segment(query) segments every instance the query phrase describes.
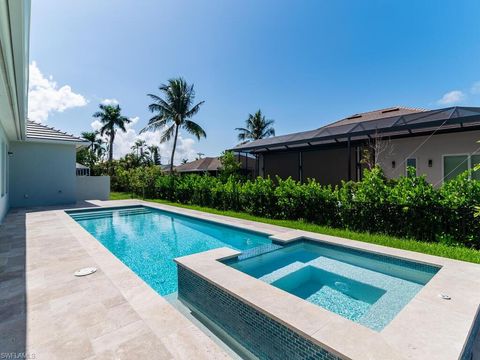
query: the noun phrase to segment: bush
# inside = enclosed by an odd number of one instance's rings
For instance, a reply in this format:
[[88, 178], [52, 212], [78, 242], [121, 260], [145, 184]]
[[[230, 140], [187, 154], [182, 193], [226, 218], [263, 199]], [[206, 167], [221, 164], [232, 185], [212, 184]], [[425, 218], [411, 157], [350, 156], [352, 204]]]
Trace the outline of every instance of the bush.
[[476, 208], [480, 203], [480, 181], [472, 180], [467, 172], [436, 189], [423, 178], [411, 175], [394, 180], [389, 180], [385, 178], [381, 169], [377, 167], [364, 172], [363, 180], [359, 182], [345, 182], [339, 187], [324, 186], [313, 180], [301, 183], [290, 178], [283, 180], [278, 178], [274, 181], [267, 177], [243, 181], [234, 174], [226, 178], [218, 178], [206, 175], [171, 175], [162, 175], [158, 167], [153, 166], [127, 170], [120, 168], [115, 172], [116, 186], [130, 190], [142, 196], [226, 210], [243, 211], [253, 215], [281, 219], [302, 220], [318, 224], [360, 231], [379, 233], [432, 242], [441, 242], [455, 245], [461, 244], [480, 249], [480, 222], [475, 218]]

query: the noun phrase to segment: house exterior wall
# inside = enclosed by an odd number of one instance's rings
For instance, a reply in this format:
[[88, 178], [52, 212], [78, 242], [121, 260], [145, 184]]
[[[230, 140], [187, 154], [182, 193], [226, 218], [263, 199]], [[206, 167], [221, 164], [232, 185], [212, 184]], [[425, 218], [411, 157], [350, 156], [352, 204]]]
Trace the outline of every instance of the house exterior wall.
[[[311, 151], [306, 151], [302, 153], [303, 171], [303, 179], [306, 180], [310, 178], [317, 180], [320, 184], [327, 185], [329, 184], [334, 185], [341, 184], [341, 180], [348, 180], [348, 155], [347, 148], [337, 148], [335, 149], [326, 149]], [[352, 147], [351, 154], [351, 178], [355, 180], [355, 166], [354, 151]]]
[[[326, 148], [315, 150], [310, 150], [298, 151], [280, 151], [262, 154], [259, 160], [261, 176], [268, 176], [272, 177], [279, 176], [284, 179], [290, 176], [296, 180], [300, 180], [300, 175], [304, 182], [309, 178], [317, 180], [320, 184], [340, 184], [342, 180], [348, 180], [348, 155], [346, 147], [338, 147], [334, 148]], [[354, 150], [352, 147], [351, 154], [351, 177], [355, 180], [355, 157]], [[300, 160], [302, 165], [301, 170], [299, 170]]]
[[[480, 140], [480, 131], [463, 132], [434, 135], [429, 138], [426, 136], [395, 139], [388, 142], [387, 149], [379, 155], [379, 162], [384, 171], [385, 175], [389, 178], [395, 178], [406, 174], [406, 158], [416, 158], [417, 170], [417, 175], [425, 175], [427, 181], [436, 186], [442, 185], [443, 179], [443, 155], [466, 154], [473, 154], [476, 150], [476, 154], [480, 154], [480, 144], [476, 142]], [[432, 167], [428, 166], [428, 160], [432, 160]], [[395, 168], [392, 167], [392, 161], [395, 161]]]
[[9, 208], [9, 174], [8, 176], [9, 168], [9, 158], [8, 153], [10, 144], [8, 140], [5, 132], [3, 128], [0, 123], [0, 223], [1, 223]]
[[269, 176], [274, 178], [278, 175], [280, 177], [284, 179], [288, 178], [290, 176], [295, 180], [299, 180], [299, 155], [298, 151], [296, 152], [274, 152], [263, 155], [263, 164], [262, 162], [264, 176]]
[[10, 182], [11, 186], [10, 199], [10, 206], [15, 207], [57, 205], [62, 204], [75, 203], [76, 199], [76, 171], [75, 164], [76, 152], [75, 145], [51, 144], [32, 142], [12, 142], [11, 147], [12, 155], [10, 161]]

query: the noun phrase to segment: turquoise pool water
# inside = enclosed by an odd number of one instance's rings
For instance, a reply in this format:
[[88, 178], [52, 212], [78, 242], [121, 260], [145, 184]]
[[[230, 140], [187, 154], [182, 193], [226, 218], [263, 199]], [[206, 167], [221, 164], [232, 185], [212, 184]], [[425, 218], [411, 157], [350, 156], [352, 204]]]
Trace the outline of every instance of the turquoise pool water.
[[331, 244], [308, 241], [299, 242], [268, 253], [244, 259], [226, 261], [230, 266], [337, 314], [377, 331], [382, 330], [438, 271], [439, 267], [367, 252]]
[[148, 207], [133, 207], [127, 208], [100, 210], [70, 211], [69, 215], [155, 290], [163, 296], [177, 291], [177, 269], [173, 259], [178, 257], [226, 246], [241, 251], [271, 243], [267, 236], [252, 232], [239, 230], [235, 228], [171, 213]]

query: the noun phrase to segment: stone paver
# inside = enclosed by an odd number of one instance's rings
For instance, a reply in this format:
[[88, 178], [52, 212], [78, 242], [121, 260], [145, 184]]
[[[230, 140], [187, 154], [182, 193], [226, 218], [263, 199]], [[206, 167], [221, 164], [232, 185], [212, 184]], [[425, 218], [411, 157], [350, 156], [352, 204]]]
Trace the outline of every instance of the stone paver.
[[[215, 343], [133, 273], [79, 226], [68, 222], [69, 217], [63, 211], [46, 209], [34, 211], [17, 210], [13, 209], [0, 226], [0, 353], [25, 353], [38, 359], [193, 359], [228, 359], [228, 355]], [[80, 267], [93, 266], [99, 268], [95, 274], [81, 278], [74, 277], [72, 273]], [[96, 204], [82, 204], [91, 206]]]
[[[212, 340], [146, 284], [61, 209], [12, 210], [0, 226], [0, 353], [33, 353], [36, 359], [227, 359], [228, 355]], [[222, 264], [215, 259], [233, 256], [239, 253], [225, 247], [179, 259], [182, 264], [239, 297], [267, 312], [275, 319], [311, 338], [354, 358], [389, 358], [395, 357], [451, 359], [460, 352], [478, 309], [480, 286], [480, 266], [438, 257], [328, 236], [209, 214], [152, 203], [144, 203], [150, 206], [243, 228], [263, 232], [280, 242], [288, 242], [302, 236], [318, 241], [325, 241], [443, 266], [441, 270], [382, 332], [377, 333], [281, 291]], [[134, 200], [121, 201], [92, 201], [77, 207], [137, 205], [145, 202]], [[80, 267], [95, 266], [98, 270], [95, 274], [82, 278], [75, 278], [72, 273]], [[438, 293], [447, 293], [453, 297], [450, 301], [440, 300]], [[356, 341], [345, 341], [346, 337]]]

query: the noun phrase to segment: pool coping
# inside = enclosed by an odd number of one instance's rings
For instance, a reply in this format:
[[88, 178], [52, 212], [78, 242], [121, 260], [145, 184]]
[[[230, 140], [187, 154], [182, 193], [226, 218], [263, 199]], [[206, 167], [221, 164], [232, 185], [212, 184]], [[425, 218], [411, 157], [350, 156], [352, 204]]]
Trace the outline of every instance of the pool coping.
[[[277, 243], [288, 243], [301, 238], [344, 246], [443, 267], [430, 281], [381, 332], [376, 332], [296, 297], [228, 266], [218, 261], [238, 256], [240, 252], [225, 247], [174, 259], [177, 263], [285, 325], [336, 354], [351, 359], [422, 359], [426, 358], [447, 359], [459, 359], [473, 325], [479, 305], [474, 296], [480, 292], [480, 265], [346, 239], [245, 220], [140, 200], [94, 202], [102, 209], [130, 206], [146, 206], [166, 211], [269, 235]], [[111, 268], [113, 278], [117, 277], [118, 265], [112, 266], [112, 258], [124, 267], [123, 274], [128, 272], [158, 297], [164, 300], [68, 215], [65, 211], [59, 211], [60, 216], [76, 234], [108, 276]], [[453, 298], [448, 301], [439, 298], [438, 293], [447, 293]]]
[[63, 226], [83, 247], [94, 261], [99, 270], [114, 284], [133, 309], [164, 345], [172, 359], [188, 359], [194, 356], [199, 359], [230, 359], [229, 355], [214, 341], [191, 322], [178, 310], [163, 297], [156, 292], [126, 265], [112, 253], [99, 241], [72, 218], [68, 213], [80, 211], [99, 211], [111, 209], [136, 207], [143, 204], [136, 200], [118, 201], [91, 201], [96, 207], [91, 207], [57, 210], [53, 211]]
[[[221, 262], [227, 259], [238, 256], [240, 252], [225, 248], [212, 250], [175, 259], [177, 263], [276, 320], [335, 354], [351, 359], [424, 359], [428, 358], [443, 359], [457, 359], [461, 356], [477, 317], [479, 307], [478, 296], [480, 292], [480, 265], [419, 253], [299, 230], [289, 230], [271, 235], [276, 242], [286, 244], [302, 238], [313, 241], [324, 242], [441, 267], [437, 273], [382, 331], [376, 332], [283, 291], [239, 271]], [[442, 300], [438, 294], [448, 294], [452, 300]], [[249, 222], [250, 227], [257, 223]], [[350, 342], [344, 339], [355, 339]]]

